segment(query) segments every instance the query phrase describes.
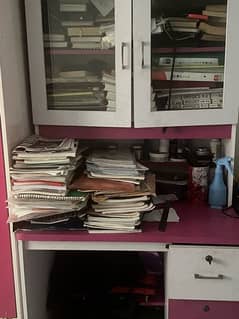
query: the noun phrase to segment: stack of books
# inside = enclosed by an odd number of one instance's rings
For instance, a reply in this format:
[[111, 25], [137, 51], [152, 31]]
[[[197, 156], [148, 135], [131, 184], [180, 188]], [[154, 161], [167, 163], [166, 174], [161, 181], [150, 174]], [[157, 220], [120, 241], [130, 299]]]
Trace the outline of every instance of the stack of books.
[[106, 103], [104, 88], [101, 77], [97, 74], [82, 69], [80, 70], [71, 70], [63, 71], [59, 72], [57, 77], [49, 78], [47, 80], [47, 89], [48, 105], [50, 109], [85, 110], [89, 111], [90, 110], [102, 111], [106, 110]]
[[131, 232], [140, 231], [139, 227], [141, 222], [142, 212], [152, 211], [154, 207], [150, 200], [150, 194], [146, 195], [134, 194], [112, 194], [105, 196], [103, 201], [102, 196], [97, 196], [97, 192], [93, 197], [92, 211], [87, 214], [87, 219], [83, 224], [88, 228], [93, 229], [97, 229], [120, 232]]
[[107, 111], [115, 111], [116, 109], [116, 87], [115, 72], [113, 71], [110, 73], [103, 72], [102, 78], [102, 82], [104, 85], [104, 90], [106, 95]]
[[8, 202], [10, 208], [10, 220], [12, 222], [63, 213], [79, 210], [85, 206], [87, 197], [77, 194], [69, 197], [68, 192], [68, 185], [71, 181], [75, 170], [81, 163], [81, 150], [79, 150], [78, 143], [73, 139], [46, 139], [35, 135], [28, 138], [14, 149], [12, 153], [13, 166], [10, 170], [12, 189], [11, 197]]
[[112, 231], [116, 232], [135, 231], [140, 224], [140, 217], [142, 212], [151, 211], [154, 207], [151, 201], [151, 197], [153, 191], [149, 182], [149, 178], [145, 179], [147, 168], [136, 162], [130, 150], [99, 150], [93, 151], [86, 161], [86, 175], [82, 176], [77, 180], [73, 181], [71, 188], [74, 189], [87, 190], [92, 192], [92, 205], [90, 210], [87, 214], [87, 218], [84, 224], [88, 229], [96, 229], [99, 231]]
[[68, 27], [67, 29], [67, 33], [69, 37], [69, 39], [71, 43], [71, 47], [75, 49], [101, 49], [102, 47], [102, 42], [101, 42], [103, 34], [99, 26], [85, 26], [83, 27]]
[[68, 42], [67, 42], [64, 34], [48, 33], [47, 33], [43, 35], [44, 45], [45, 48], [66, 48], [68, 46]]
[[171, 31], [179, 33], [183, 33], [185, 35], [193, 35], [193, 36], [198, 33], [199, 33], [198, 25], [199, 23], [199, 19], [195, 19], [186, 17], [168, 17], [166, 20], [168, 24], [170, 30], [167, 31]]
[[212, 4], [214, 5], [207, 5], [203, 11], [202, 10], [202, 14], [208, 18], [206, 22], [205, 21], [201, 21], [199, 25], [199, 30], [203, 33], [201, 39], [201, 40], [208, 41], [218, 41], [225, 42], [226, 28], [226, 27], [227, 5], [216, 4]]

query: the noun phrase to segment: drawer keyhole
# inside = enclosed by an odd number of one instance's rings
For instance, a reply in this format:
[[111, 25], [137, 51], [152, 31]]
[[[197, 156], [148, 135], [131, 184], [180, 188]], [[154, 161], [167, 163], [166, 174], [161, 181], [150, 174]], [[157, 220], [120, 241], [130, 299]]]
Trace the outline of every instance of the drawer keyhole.
[[205, 258], [205, 259], [211, 266], [212, 260], [213, 262], [213, 257], [211, 255], [207, 255]]
[[207, 305], [205, 305], [203, 309], [204, 312], [209, 312], [210, 311], [210, 307]]

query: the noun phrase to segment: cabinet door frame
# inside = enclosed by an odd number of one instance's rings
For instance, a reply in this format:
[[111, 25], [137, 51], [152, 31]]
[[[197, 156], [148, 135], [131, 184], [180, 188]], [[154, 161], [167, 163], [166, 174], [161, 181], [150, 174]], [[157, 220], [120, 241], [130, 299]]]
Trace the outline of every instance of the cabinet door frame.
[[238, 69], [239, 44], [237, 38], [237, 34], [239, 3], [235, 0], [228, 0], [227, 17], [227, 31], [225, 49], [224, 89], [224, 105], [222, 109], [214, 109], [166, 111], [158, 111], [151, 112], [151, 0], [133, 0], [133, 37], [134, 41], [133, 45], [134, 63], [134, 123], [135, 127], [165, 127], [180, 126], [203, 125], [230, 124], [236, 124], [238, 119], [238, 109], [239, 105], [238, 98], [238, 81], [239, 67]]
[[41, 4], [41, 0], [25, 0], [27, 35], [30, 75], [31, 95], [32, 99], [33, 121], [35, 125], [40, 125], [95, 126], [118, 127], [131, 127], [131, 112], [132, 80], [131, 76], [132, 72], [131, 57], [132, 35], [131, 29], [132, 21], [132, 8], [131, 1], [127, 0], [115, 0], [115, 59], [116, 81], [116, 112], [98, 111], [83, 111], [47, 110], [47, 100], [44, 58], [43, 35]]

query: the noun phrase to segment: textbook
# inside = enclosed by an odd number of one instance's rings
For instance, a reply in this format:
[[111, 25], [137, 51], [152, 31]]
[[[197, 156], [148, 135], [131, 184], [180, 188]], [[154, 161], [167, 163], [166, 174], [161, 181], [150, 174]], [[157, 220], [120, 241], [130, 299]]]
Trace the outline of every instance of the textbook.
[[96, 27], [92, 26], [94, 27], [68, 27], [67, 30], [68, 36], [101, 36], [102, 34], [102, 30], [101, 32], [100, 27]]
[[[173, 80], [176, 81], [198, 81], [202, 82], [206, 81], [210, 82], [223, 82], [224, 77], [224, 73], [222, 72], [212, 72], [208, 73], [202, 72], [181, 72], [177, 71], [179, 72], [173, 72]], [[152, 71], [152, 80], [170, 80], [171, 78], [171, 71], [162, 71], [158, 70], [156, 71]]]
[[64, 41], [44, 41], [44, 47], [47, 48], [67, 48], [68, 46], [68, 42]]
[[75, 3], [71, 4], [65, 3], [61, 3], [60, 6], [60, 11], [63, 12], [86, 12], [87, 10], [87, 4], [83, 3], [79, 3], [77, 4]]
[[220, 26], [214, 26], [209, 24], [205, 22], [201, 22], [199, 26], [199, 29], [204, 32], [208, 34], [220, 36], [225, 36], [226, 32], [226, 27]]
[[101, 42], [72, 42], [72, 48], [75, 49], [102, 49], [102, 45]]

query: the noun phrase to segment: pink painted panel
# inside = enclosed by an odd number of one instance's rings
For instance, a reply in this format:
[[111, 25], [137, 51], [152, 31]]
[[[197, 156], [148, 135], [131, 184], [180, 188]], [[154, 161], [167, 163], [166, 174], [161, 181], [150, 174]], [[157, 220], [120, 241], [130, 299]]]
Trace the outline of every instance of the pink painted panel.
[[173, 127], [167, 128], [165, 132], [162, 128], [128, 128], [94, 127], [86, 127], [64, 126], [40, 126], [39, 131], [40, 135], [47, 137], [72, 137], [84, 139], [149, 139], [166, 138], [171, 139], [176, 138], [180, 139], [195, 138], [203, 138], [207, 139], [212, 138], [231, 138], [231, 125], [215, 125], [213, 126], [201, 126], [179, 127]]
[[186, 319], [226, 319], [224, 318], [233, 319], [238, 319], [239, 315], [239, 302], [235, 302], [213, 301], [196, 301], [186, 300], [188, 301], [182, 300], [169, 300], [169, 315], [168, 319], [177, 319], [181, 318]]
[[143, 230], [141, 233], [121, 234], [88, 234], [87, 231], [17, 231], [16, 236], [18, 240], [29, 241], [84, 241], [133, 242], [148, 242], [171, 243], [188, 244], [235, 245], [239, 245], [239, 218], [232, 218], [225, 215], [219, 210], [212, 209], [205, 205], [200, 205], [197, 203], [192, 203], [187, 202], [183, 203], [177, 203], [173, 205], [180, 217], [180, 222], [171, 222], [167, 224], [167, 227], [165, 232], [158, 231], [158, 223], [143, 223]]
[[16, 316], [15, 292], [14, 287], [13, 269], [12, 264], [11, 247], [10, 238], [9, 227], [7, 223], [8, 212], [6, 206], [6, 199], [7, 197], [5, 180], [4, 161], [3, 156], [2, 137], [0, 133], [0, 180], [1, 184], [0, 189], [1, 189], [0, 194], [0, 317], [15, 318]]

